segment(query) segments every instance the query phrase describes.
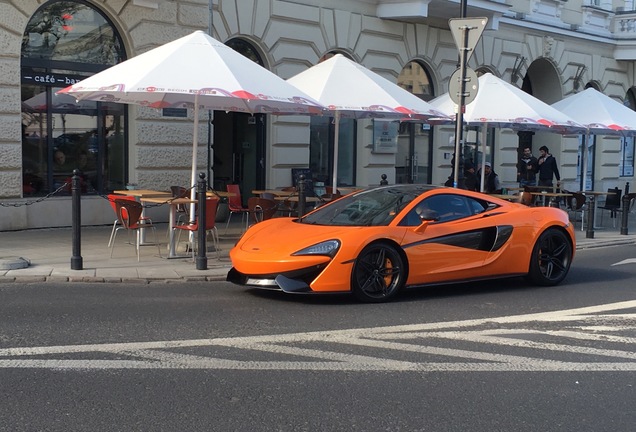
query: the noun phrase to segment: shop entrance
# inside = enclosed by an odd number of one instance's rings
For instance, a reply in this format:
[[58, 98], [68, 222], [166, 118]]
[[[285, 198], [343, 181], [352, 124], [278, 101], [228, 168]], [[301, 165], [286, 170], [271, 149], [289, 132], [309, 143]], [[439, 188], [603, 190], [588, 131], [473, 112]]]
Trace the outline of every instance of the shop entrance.
[[213, 122], [213, 161], [212, 166], [214, 179], [214, 189], [219, 190], [226, 190], [226, 185], [232, 183], [239, 184], [244, 206], [253, 189], [263, 189], [265, 185], [265, 114], [251, 114], [215, 111]]

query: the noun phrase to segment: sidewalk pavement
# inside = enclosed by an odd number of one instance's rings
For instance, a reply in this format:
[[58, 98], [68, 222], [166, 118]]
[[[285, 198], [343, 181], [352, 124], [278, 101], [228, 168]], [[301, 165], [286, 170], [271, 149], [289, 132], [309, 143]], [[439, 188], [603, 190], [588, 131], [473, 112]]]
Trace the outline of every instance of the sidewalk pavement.
[[[208, 241], [208, 259], [207, 270], [197, 270], [191, 255], [181, 258], [167, 259], [167, 224], [159, 224], [157, 234], [163, 257], [159, 257], [156, 246], [142, 246], [141, 258], [138, 263], [135, 247], [127, 243], [128, 239], [125, 233], [119, 232], [112, 259], [107, 245], [112, 226], [99, 226], [81, 227], [81, 244], [82, 270], [71, 270], [72, 244], [72, 231], [71, 227], [0, 232], [0, 282], [17, 282], [26, 283], [47, 281], [60, 282], [125, 282], [134, 283], [200, 281], [222, 281], [231, 267], [229, 252], [239, 238], [242, 230], [240, 218], [236, 217], [236, 224], [232, 223], [226, 233], [224, 222], [217, 226], [220, 237], [220, 250], [218, 259], [211, 241]], [[630, 222], [627, 235], [620, 235], [620, 216], [614, 228], [612, 219], [605, 218], [605, 227], [594, 231], [594, 238], [588, 239], [585, 231], [581, 231], [579, 221], [576, 225], [577, 250], [599, 247], [636, 244], [636, 217]], [[181, 242], [178, 253], [185, 256], [185, 242]], [[148, 238], [153, 238], [149, 231]]]

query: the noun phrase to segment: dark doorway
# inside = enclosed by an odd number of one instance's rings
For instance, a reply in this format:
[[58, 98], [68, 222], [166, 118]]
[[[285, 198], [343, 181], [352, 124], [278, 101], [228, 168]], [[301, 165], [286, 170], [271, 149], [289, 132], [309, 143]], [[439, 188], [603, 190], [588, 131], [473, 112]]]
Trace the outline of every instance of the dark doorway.
[[265, 115], [261, 114], [252, 115], [243, 113], [234, 113], [215, 110], [213, 123], [214, 127], [213, 138], [213, 160], [214, 188], [218, 190], [225, 190], [227, 184], [235, 183], [240, 185], [241, 194], [245, 204], [253, 189], [263, 189], [265, 185]]

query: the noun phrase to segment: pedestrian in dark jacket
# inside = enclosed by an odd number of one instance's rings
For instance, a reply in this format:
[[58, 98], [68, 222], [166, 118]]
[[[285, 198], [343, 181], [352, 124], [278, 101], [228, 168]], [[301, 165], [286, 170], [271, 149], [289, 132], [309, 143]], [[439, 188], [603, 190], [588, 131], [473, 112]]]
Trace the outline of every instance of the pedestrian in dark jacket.
[[[498, 175], [493, 171], [490, 162], [485, 162], [484, 167], [484, 185], [483, 192], [490, 194], [496, 194], [501, 193], [502, 190]], [[481, 172], [477, 172], [477, 177], [481, 182]]]
[[549, 150], [545, 145], [539, 148], [540, 156], [538, 159], [539, 169], [538, 173], [539, 175], [539, 186], [546, 186], [553, 187], [553, 177], [555, 177], [557, 181], [557, 186], [560, 186], [560, 176], [556, 160], [553, 155], [550, 154]]
[[464, 184], [466, 189], [472, 191], [479, 191], [479, 181], [475, 173], [475, 168], [472, 162], [466, 161], [464, 165]]
[[529, 186], [536, 186], [537, 182], [536, 179], [536, 175], [539, 169], [538, 159], [532, 155], [530, 147], [524, 147], [523, 152], [521, 155], [517, 164], [517, 176], [520, 187]]

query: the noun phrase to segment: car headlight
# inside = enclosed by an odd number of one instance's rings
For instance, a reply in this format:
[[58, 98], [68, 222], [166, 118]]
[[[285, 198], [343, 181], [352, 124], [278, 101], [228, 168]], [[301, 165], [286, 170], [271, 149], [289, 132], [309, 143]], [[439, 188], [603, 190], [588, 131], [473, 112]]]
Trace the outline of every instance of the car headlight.
[[292, 255], [296, 256], [301, 255], [324, 255], [332, 257], [335, 255], [340, 246], [340, 242], [337, 240], [329, 240], [308, 247], [298, 251], [292, 254]]

